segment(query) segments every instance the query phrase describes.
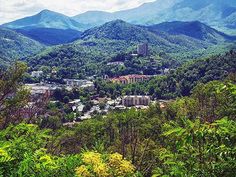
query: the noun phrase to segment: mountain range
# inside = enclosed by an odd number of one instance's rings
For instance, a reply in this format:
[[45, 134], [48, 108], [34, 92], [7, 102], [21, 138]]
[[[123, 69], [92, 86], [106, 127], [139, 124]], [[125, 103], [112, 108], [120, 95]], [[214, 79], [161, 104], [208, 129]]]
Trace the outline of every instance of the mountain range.
[[90, 11], [71, 17], [66, 16], [62, 14], [48, 10], [44, 10], [34, 16], [28, 17], [14, 21], [9, 23], [3, 24], [4, 27], [15, 29], [24, 28], [30, 29], [35, 28], [44, 28], [65, 29], [69, 29], [81, 31], [104, 24], [104, 23], [118, 19], [120, 19], [133, 24], [144, 25], [151, 25], [160, 23], [164, 22], [181, 21], [199, 21], [204, 23], [210, 26], [225, 32], [232, 33], [236, 34], [236, 1], [234, 0], [166, 0], [157, 0], [153, 2], [146, 3], [136, 8], [120, 11], [115, 12], [111, 13], [102, 11]]
[[[35, 56], [27, 58], [29, 65], [37, 69], [41, 66], [49, 66], [51, 67], [56, 66], [63, 69], [63, 73], [77, 73], [84, 72], [90, 75], [97, 74], [96, 71], [100, 71], [109, 60], [119, 54], [124, 54], [136, 52], [137, 45], [141, 43], [148, 43], [151, 56], [157, 56], [161, 53], [165, 53], [172, 57], [172, 59], [176, 59], [175, 56], [178, 55], [178, 61], [186, 57], [189, 59], [194, 58], [194, 55], [202, 56], [202, 50], [205, 55], [215, 50], [217, 46], [222, 44], [225, 46], [232, 42], [231, 37], [225, 34], [211, 28], [206, 25], [199, 22], [192, 22], [193, 25], [198, 24], [199, 26], [198, 30], [192, 35], [186, 35], [189, 27], [183, 22], [174, 22], [171, 27], [170, 23], [167, 28], [162, 28], [160, 31], [158, 25], [150, 26], [140, 26], [131, 24], [121, 20], [117, 20], [108, 22], [103, 25], [89, 29], [81, 34], [79, 39], [71, 43], [52, 47], [47, 50], [42, 52]], [[177, 34], [171, 34], [170, 29], [181, 25], [186, 26], [186, 31], [181, 31]], [[67, 77], [72, 77], [72, 75], [68, 75]], [[221, 52], [221, 49], [216, 51]], [[160, 24], [161, 27], [164, 24]]]
[[92, 11], [77, 15], [72, 18], [81, 23], [86, 24], [90, 26], [96, 26], [115, 19], [121, 19], [130, 23], [142, 25], [149, 25], [156, 24], [164, 22], [179, 21], [200, 21], [218, 29], [220, 29], [229, 32], [235, 32], [236, 18], [236, 0], [173, 0], [156, 0], [156, 1], [144, 4], [136, 8], [112, 13], [109, 13], [101, 11]]
[[227, 35], [226, 34], [208, 26], [198, 21], [186, 22], [175, 21], [173, 22], [164, 22], [156, 25], [146, 26], [147, 29], [152, 32], [158, 35], [160, 34], [160, 30], [161, 31], [165, 32], [171, 35], [185, 35], [193, 38], [196, 39], [204, 41], [207, 41], [214, 44], [228, 40], [228, 41], [236, 39], [236, 37]]
[[[226, 43], [230, 43], [236, 38], [218, 31], [198, 21], [188, 22], [182, 22], [178, 21], [172, 22], [165, 22], [157, 25], [145, 26], [136, 25], [120, 20], [114, 20], [103, 25], [89, 29], [83, 32], [80, 32], [76, 30], [68, 29], [40, 28], [24, 28], [11, 30], [4, 28], [0, 28], [0, 39], [2, 58], [14, 59], [15, 58], [22, 58], [39, 53], [45, 48], [44, 44], [49, 45], [54, 45], [66, 43], [71, 43], [51, 48], [38, 55], [41, 56], [48, 55], [52, 56], [49, 52], [56, 53], [65, 53], [63, 51], [67, 50], [66, 56], [61, 56], [57, 59], [66, 58], [76, 61], [81, 55], [89, 61], [90, 61], [89, 56], [96, 60], [101, 61], [100, 56], [105, 58], [118, 53], [127, 53], [135, 51], [137, 44], [146, 42], [149, 44], [150, 52], [155, 55], [161, 52], [172, 54], [183, 53], [202, 50]], [[94, 56], [87, 52], [96, 53]], [[80, 48], [82, 50], [77, 53]], [[75, 53], [75, 56], [70, 54]], [[40, 56], [38, 60], [41, 60]], [[48, 61], [44, 59], [42, 61]]]

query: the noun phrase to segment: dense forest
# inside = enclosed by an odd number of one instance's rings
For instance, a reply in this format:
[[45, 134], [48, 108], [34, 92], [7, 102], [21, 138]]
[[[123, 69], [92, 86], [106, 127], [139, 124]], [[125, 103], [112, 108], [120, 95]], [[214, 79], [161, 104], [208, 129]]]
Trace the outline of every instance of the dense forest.
[[[236, 136], [236, 125], [235, 121], [236, 109], [236, 87], [234, 74], [227, 75], [224, 70], [235, 72], [234, 67], [235, 52], [232, 51], [224, 55], [198, 61], [181, 68], [167, 77], [173, 76], [177, 79], [184, 79], [192, 81], [196, 78], [203, 83], [191, 81], [191, 94], [186, 97], [180, 97], [168, 103], [161, 109], [158, 103], [150, 106], [147, 110], [139, 110], [131, 109], [112, 112], [105, 116], [101, 115], [94, 116], [92, 119], [80, 122], [72, 127], [67, 127], [57, 124], [57, 115], [51, 115], [44, 121], [42, 112], [38, 116], [25, 119], [21, 117], [21, 110], [27, 104], [29, 97], [29, 91], [22, 84], [22, 79], [27, 68], [25, 64], [17, 63], [11, 66], [7, 71], [1, 72], [0, 79], [1, 86], [0, 91], [0, 126], [0, 176], [12, 176], [99, 176], [231, 176], [235, 176], [236, 160], [235, 142]], [[208, 76], [213, 72], [214, 74], [211, 80], [220, 80], [211, 82]], [[213, 70], [218, 64], [223, 70]]]

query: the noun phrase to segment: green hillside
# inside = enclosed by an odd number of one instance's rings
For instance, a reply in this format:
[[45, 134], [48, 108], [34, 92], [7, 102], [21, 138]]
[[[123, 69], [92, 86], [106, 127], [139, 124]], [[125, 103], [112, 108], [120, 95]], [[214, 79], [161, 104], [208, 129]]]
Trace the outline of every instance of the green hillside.
[[[41, 66], [47, 66], [51, 67], [55, 66], [63, 70], [63, 73], [67, 73], [70, 77], [80, 73], [88, 75], [101, 74], [101, 70], [106, 64], [109, 61], [118, 54], [122, 54], [135, 53], [137, 49], [137, 45], [144, 42], [148, 42], [150, 56], [156, 58], [164, 58], [160, 55], [168, 56], [163, 59], [170, 60], [168, 59], [180, 61], [187, 58], [192, 59], [196, 57], [200, 57], [207, 54], [206, 49], [211, 48], [209, 52], [215, 50], [213, 49], [219, 46], [208, 41], [198, 39], [188, 36], [182, 34], [178, 35], [172, 35], [164, 32], [154, 33], [144, 27], [136, 26], [120, 20], [116, 20], [95, 28], [88, 30], [81, 34], [81, 39], [69, 44], [52, 47], [36, 56], [28, 58], [27, 59], [31, 67], [37, 68]], [[144, 58], [140, 66], [145, 66]], [[217, 43], [220, 43], [220, 39]], [[219, 50], [217, 53], [222, 51]]]
[[2, 28], [0, 28], [0, 58], [5, 62], [12, 60], [14, 60], [26, 57], [31, 56], [42, 51], [44, 48], [44, 46], [38, 42], [35, 41], [18, 33], [8, 29]]

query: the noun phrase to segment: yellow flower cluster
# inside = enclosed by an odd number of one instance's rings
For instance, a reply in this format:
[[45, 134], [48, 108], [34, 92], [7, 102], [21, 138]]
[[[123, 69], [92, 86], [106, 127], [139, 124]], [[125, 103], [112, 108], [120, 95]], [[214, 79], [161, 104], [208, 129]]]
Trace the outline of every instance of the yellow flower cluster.
[[121, 154], [117, 153], [114, 153], [110, 155], [109, 159], [109, 163], [112, 167], [116, 167], [120, 165], [123, 159], [123, 156]]
[[81, 165], [80, 167], [76, 168], [76, 175], [79, 177], [91, 177], [91, 175], [89, 171], [86, 167], [85, 165]]
[[129, 176], [135, 173], [135, 167], [128, 161], [123, 159], [122, 155], [118, 154], [120, 153], [116, 153], [106, 156], [108, 155], [101, 155], [100, 153], [94, 152], [86, 152], [82, 154], [82, 160], [84, 164], [77, 168], [76, 169], [76, 175], [79, 177], [89, 177], [96, 176], [101, 177], [120, 176]]
[[132, 162], [123, 159], [122, 155], [121, 155], [118, 153], [113, 153], [115, 154], [111, 154], [109, 160], [109, 164], [114, 170], [116, 176], [126, 176], [126, 175], [134, 173], [135, 169], [135, 167], [130, 163]]
[[95, 165], [101, 163], [102, 159], [101, 158], [101, 154], [100, 154], [96, 152], [86, 152], [84, 153], [83, 153], [82, 157], [82, 161], [87, 164], [90, 164]]
[[105, 163], [101, 163], [96, 165], [95, 165], [93, 170], [96, 174], [98, 177], [105, 177], [109, 176], [109, 169]]

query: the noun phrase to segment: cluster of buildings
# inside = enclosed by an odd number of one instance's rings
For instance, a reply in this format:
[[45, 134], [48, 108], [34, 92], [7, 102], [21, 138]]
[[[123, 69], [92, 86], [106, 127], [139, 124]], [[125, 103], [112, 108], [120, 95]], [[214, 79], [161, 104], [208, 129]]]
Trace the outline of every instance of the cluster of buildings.
[[141, 75], [133, 74], [135, 75], [130, 75], [122, 76], [110, 79], [111, 82], [119, 84], [132, 84], [134, 83], [146, 81], [150, 79], [150, 76], [146, 75]]
[[[94, 113], [94, 112], [98, 113], [105, 114], [109, 112], [109, 110], [120, 110], [129, 108], [134, 107], [138, 109], [146, 109], [152, 102], [150, 96], [142, 95], [127, 95], [113, 100], [110, 98], [91, 98], [92, 104], [93, 102], [91, 109], [86, 112], [84, 112], [85, 105], [78, 99], [72, 101], [68, 103], [71, 108], [75, 114], [75, 119], [85, 120], [86, 119], [90, 119]], [[89, 80], [69, 79], [64, 79], [64, 84], [59, 84], [53, 85], [43, 83], [41, 84], [27, 84], [26, 86], [30, 88], [31, 92], [31, 95], [44, 95], [51, 96], [56, 89], [65, 88], [68, 90], [75, 88], [80, 88], [87, 89], [90, 91], [95, 91], [95, 86], [93, 82]], [[130, 84], [147, 81], [154, 76], [146, 75], [133, 74], [131, 75], [127, 75], [109, 79], [107, 75], [102, 79], [109, 80], [114, 83], [121, 84]], [[136, 56], [141, 56], [145, 57], [149, 55], [148, 48], [148, 43], [143, 43], [138, 45], [137, 46], [137, 53], [131, 55]], [[33, 71], [31, 74], [32, 77], [39, 78], [43, 75], [43, 71]], [[119, 65], [124, 65], [125, 62], [117, 61], [115, 62], [110, 62], [107, 64], [108, 66]], [[167, 102], [163, 101], [159, 103], [161, 108], [165, 108]], [[169, 73], [169, 69], [165, 68], [161, 73], [163, 75]], [[77, 118], [78, 115], [75, 113], [80, 113]], [[101, 103], [103, 106], [101, 107]]]
[[[91, 100], [93, 104], [93, 105], [89, 111], [88, 109], [85, 113], [84, 110], [85, 105], [78, 99], [69, 102], [69, 106], [71, 107], [75, 114], [75, 120], [84, 120], [89, 119], [95, 114], [101, 114], [105, 115], [106, 114], [111, 110], [123, 110], [128, 108], [134, 107], [137, 109], [147, 109], [150, 104], [151, 104], [151, 100], [149, 96], [144, 96], [130, 95], [132, 96], [127, 96], [116, 98], [118, 99], [113, 100], [110, 98], [101, 98], [97, 97]], [[79, 113], [78, 117], [76, 117], [76, 113]], [[103, 104], [103, 106], [102, 107], [99, 105]]]
[[51, 96], [56, 89], [60, 89], [65, 88], [68, 90], [70, 90], [73, 88], [79, 88], [88, 89], [89, 91], [93, 91], [95, 88], [94, 84], [92, 81], [86, 80], [67, 79], [65, 79], [65, 80], [65, 84], [55, 84], [41, 83], [29, 84], [25, 84], [25, 87], [29, 89], [31, 92], [31, 94], [32, 96], [43, 95], [47, 94], [45, 95]]
[[65, 82], [67, 87], [70, 89], [75, 87], [79, 88], [88, 89], [89, 91], [93, 91], [95, 88], [94, 83], [92, 81], [86, 80], [69, 79], [68, 79], [64, 79], [64, 83]]
[[107, 66], [124, 66], [124, 62], [120, 61], [115, 61], [117, 62], [109, 62], [108, 61]]
[[31, 94], [31, 96], [35, 97], [43, 95], [51, 96], [56, 89], [61, 87], [58, 86], [49, 84], [36, 83], [38, 84], [25, 84], [25, 87], [30, 90]]
[[43, 75], [43, 71], [32, 71], [31, 73], [31, 77], [38, 78], [42, 76]]

